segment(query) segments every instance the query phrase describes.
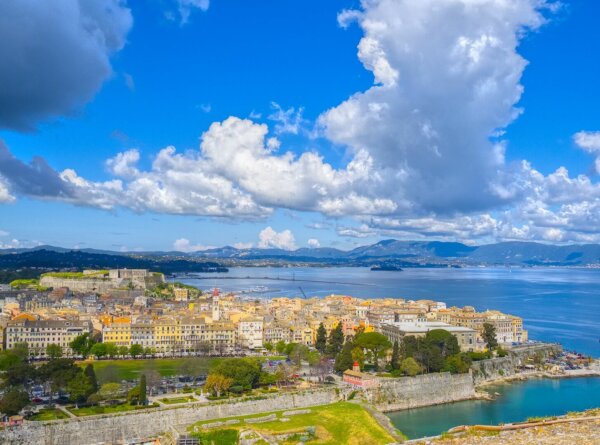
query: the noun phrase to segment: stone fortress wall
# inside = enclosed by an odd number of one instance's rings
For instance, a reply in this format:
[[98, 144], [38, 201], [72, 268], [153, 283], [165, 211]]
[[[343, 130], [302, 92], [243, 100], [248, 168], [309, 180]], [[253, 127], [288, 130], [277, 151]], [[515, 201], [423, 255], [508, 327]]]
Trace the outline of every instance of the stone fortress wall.
[[426, 374], [413, 377], [389, 378], [380, 378], [380, 385], [365, 392], [366, 400], [383, 412], [401, 410], [471, 399], [475, 397], [475, 388], [471, 371], [470, 373], [453, 375], [449, 373]]
[[100, 415], [44, 422], [26, 422], [23, 426], [8, 428], [0, 432], [0, 444], [5, 445], [29, 444], [46, 445], [94, 445], [120, 443], [136, 438], [144, 438], [170, 431], [175, 426], [187, 426], [198, 421], [216, 419], [227, 417], [262, 413], [272, 411], [301, 408], [327, 404], [340, 400], [341, 393], [332, 388], [330, 389], [267, 396], [258, 400], [251, 400], [234, 403], [222, 403], [206, 405], [200, 403], [177, 408], [163, 408], [108, 415]]
[[90, 273], [95, 271], [84, 271], [83, 277], [79, 278], [69, 278], [58, 276], [47, 275], [42, 277], [39, 285], [50, 288], [55, 288], [66, 287], [75, 292], [85, 292], [104, 293], [109, 292], [115, 289], [126, 289], [131, 286], [137, 289], [150, 289], [164, 282], [164, 277], [162, 274], [150, 272], [144, 269], [113, 269], [109, 271], [108, 276], [94, 276]]
[[[238, 402], [223, 402], [215, 404], [194, 404], [183, 407], [163, 408], [110, 415], [102, 415], [44, 422], [26, 422], [24, 426], [11, 428], [0, 432], [0, 444], [88, 445], [111, 444], [121, 440], [130, 440], [134, 438], [143, 438], [169, 431], [175, 426], [189, 425], [200, 420], [209, 420], [242, 415], [266, 413], [272, 411], [301, 408], [327, 404], [346, 399], [352, 391], [350, 386], [294, 393], [269, 395], [259, 400], [250, 400]], [[447, 373], [428, 374], [412, 377], [390, 378], [378, 378], [378, 386], [362, 391], [365, 400], [381, 411], [401, 410], [476, 398], [476, 385], [515, 374], [517, 366], [523, 365], [528, 358], [539, 353], [544, 357], [561, 351], [560, 345], [538, 344], [511, 351], [509, 356], [476, 362], [469, 373], [454, 375]], [[482, 366], [486, 373], [481, 372]]]

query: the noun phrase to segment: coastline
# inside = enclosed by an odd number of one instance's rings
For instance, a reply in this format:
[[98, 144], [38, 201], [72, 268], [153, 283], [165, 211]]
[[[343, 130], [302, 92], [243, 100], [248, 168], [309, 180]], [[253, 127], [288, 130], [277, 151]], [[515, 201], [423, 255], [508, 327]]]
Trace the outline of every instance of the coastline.
[[593, 369], [579, 369], [567, 371], [563, 373], [554, 373], [547, 371], [536, 371], [521, 373], [489, 380], [480, 383], [475, 386], [475, 390], [482, 390], [490, 386], [505, 384], [509, 384], [516, 381], [523, 381], [535, 379], [564, 379], [590, 377], [600, 377], [600, 369], [596, 368], [600, 366], [600, 362], [596, 361]]

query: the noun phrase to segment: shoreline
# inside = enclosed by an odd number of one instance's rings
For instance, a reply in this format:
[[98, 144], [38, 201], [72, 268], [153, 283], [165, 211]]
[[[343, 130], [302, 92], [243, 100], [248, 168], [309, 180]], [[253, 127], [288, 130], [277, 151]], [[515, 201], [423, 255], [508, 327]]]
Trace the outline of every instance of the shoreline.
[[600, 377], [600, 369], [580, 369], [578, 370], [567, 371], [559, 374], [546, 371], [536, 371], [516, 374], [486, 381], [475, 385], [475, 390], [484, 389], [489, 386], [505, 384], [509, 384], [516, 381], [525, 381], [535, 379], [565, 379], [591, 377]]

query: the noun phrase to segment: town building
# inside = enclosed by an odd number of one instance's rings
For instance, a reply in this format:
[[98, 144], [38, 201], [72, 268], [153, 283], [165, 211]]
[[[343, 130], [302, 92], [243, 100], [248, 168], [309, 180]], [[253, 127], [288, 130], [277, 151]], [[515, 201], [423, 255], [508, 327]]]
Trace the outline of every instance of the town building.
[[63, 350], [63, 354], [68, 356], [73, 354], [69, 344], [78, 336], [86, 333], [91, 334], [91, 324], [86, 321], [58, 320], [32, 320], [28, 318], [22, 318], [9, 321], [6, 328], [6, 349], [13, 349], [17, 343], [27, 343], [30, 355], [36, 357], [46, 357], [46, 347], [51, 344], [60, 346]]

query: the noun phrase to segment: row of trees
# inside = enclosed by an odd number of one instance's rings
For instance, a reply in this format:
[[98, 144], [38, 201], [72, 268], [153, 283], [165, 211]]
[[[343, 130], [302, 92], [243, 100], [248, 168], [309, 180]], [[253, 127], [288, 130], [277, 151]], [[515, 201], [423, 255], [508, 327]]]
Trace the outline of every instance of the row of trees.
[[[145, 348], [137, 343], [130, 346], [118, 346], [113, 343], [101, 343], [98, 338], [93, 337], [88, 332], [75, 338], [70, 344], [71, 349], [78, 355], [85, 357], [92, 355], [98, 358], [107, 357], [111, 358], [121, 356], [125, 356], [129, 355], [134, 358], [144, 355], [152, 355], [156, 353], [155, 348]], [[62, 348], [57, 345], [48, 345], [47, 352], [48, 357], [52, 358], [56, 358], [56, 354], [62, 355]], [[61, 348], [59, 352], [56, 348]], [[50, 349], [52, 346], [52, 355]]]
[[5, 391], [0, 403], [0, 412], [9, 415], [17, 414], [30, 403], [28, 388], [39, 385], [52, 395], [62, 392], [68, 394], [69, 400], [77, 406], [82, 403], [97, 404], [104, 401], [110, 402], [126, 396], [130, 402], [139, 403], [146, 403], [146, 376], [142, 374], [139, 384], [125, 395], [121, 384], [116, 382], [108, 382], [102, 385], [99, 384], [93, 365], [89, 363], [84, 369], [75, 364], [74, 360], [56, 355], [50, 356], [50, 360], [38, 366], [28, 362], [29, 351], [27, 344], [17, 344], [13, 350], [0, 351], [0, 371], [2, 371], [2, 387]]
[[[400, 343], [396, 342], [392, 345], [386, 337], [380, 333], [359, 331], [356, 336], [347, 338], [341, 350], [335, 357], [335, 371], [342, 372], [351, 368], [354, 362], [358, 362], [363, 369], [367, 363], [375, 371], [379, 370], [381, 362], [388, 357], [389, 349], [393, 348], [390, 359], [386, 364], [386, 369], [394, 376], [446, 371], [453, 373], [463, 373], [468, 372], [472, 361], [491, 357], [494, 350], [500, 356], [506, 355], [506, 351], [498, 347], [495, 328], [491, 323], [484, 323], [482, 336], [489, 350], [481, 353], [469, 352], [461, 352], [457, 338], [448, 331], [441, 329], [431, 330], [423, 337], [405, 336]], [[323, 347], [323, 333], [321, 333], [321, 339], [320, 348], [330, 348], [328, 341]]]

